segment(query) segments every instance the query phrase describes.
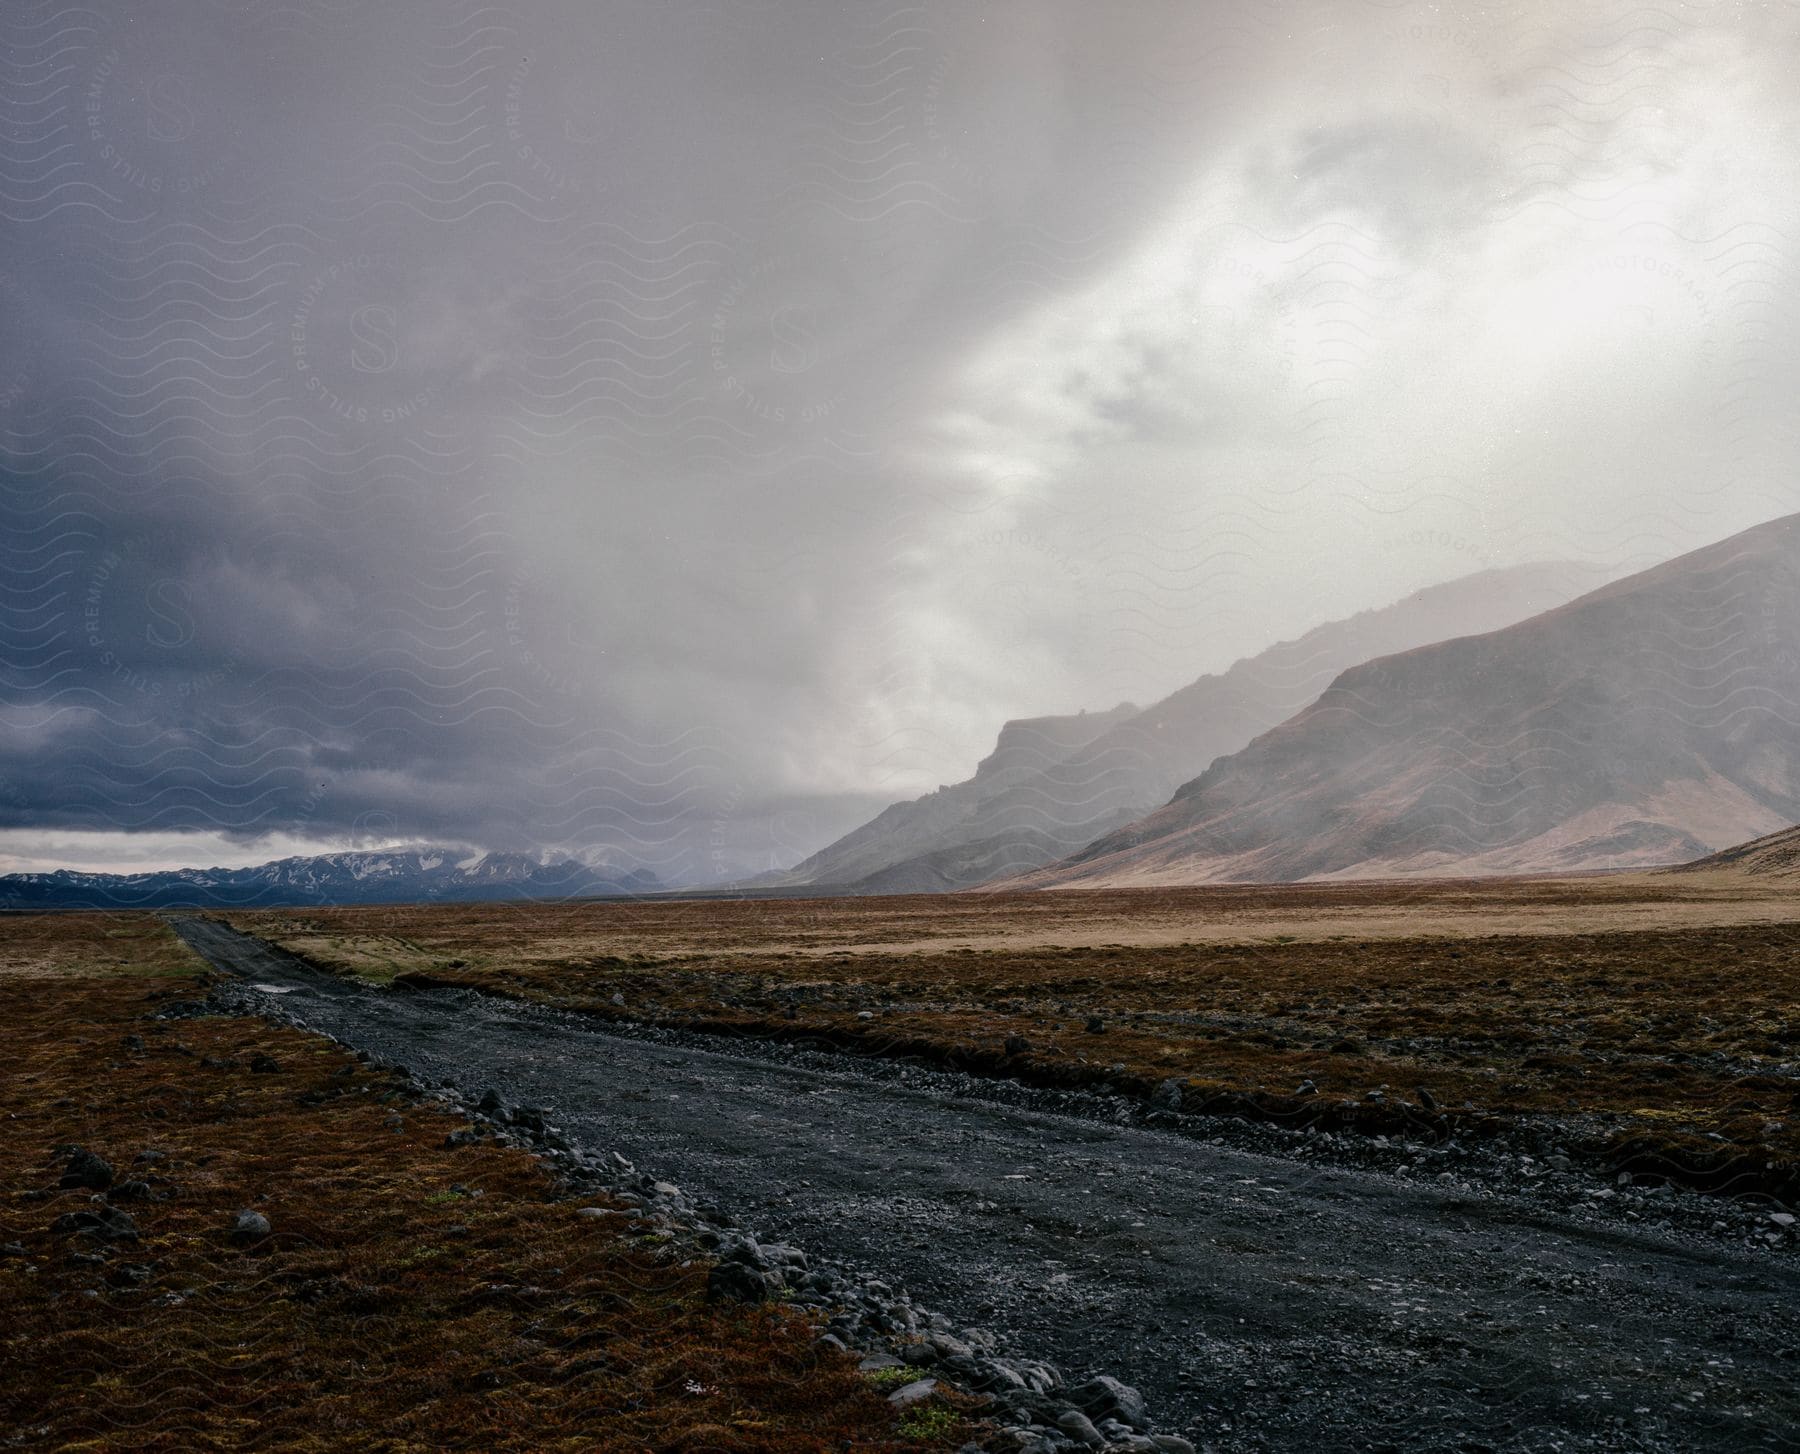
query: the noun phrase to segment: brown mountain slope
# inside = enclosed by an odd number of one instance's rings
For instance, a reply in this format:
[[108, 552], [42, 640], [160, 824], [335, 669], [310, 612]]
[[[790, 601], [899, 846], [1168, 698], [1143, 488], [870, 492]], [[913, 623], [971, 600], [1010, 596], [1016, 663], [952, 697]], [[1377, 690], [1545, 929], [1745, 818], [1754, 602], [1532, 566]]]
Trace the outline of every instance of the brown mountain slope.
[[1346, 666], [1449, 637], [1500, 628], [1563, 604], [1608, 578], [1600, 567], [1564, 562], [1544, 562], [1481, 572], [1422, 590], [1392, 605], [1331, 622], [1194, 682], [1147, 708], [1007, 724], [996, 750], [971, 779], [910, 802], [893, 804], [870, 822], [782, 874], [766, 876], [757, 883], [833, 885], [876, 894], [954, 890], [1047, 864], [1166, 802], [1178, 786], [1312, 702]]
[[[876, 817], [786, 871], [766, 874], [751, 881], [751, 886], [848, 885], [888, 869], [899, 862], [968, 841], [963, 828], [983, 800], [1033, 776], [1139, 712], [1136, 705], [1123, 702], [1110, 711], [1016, 720], [1003, 724], [992, 753], [978, 764], [973, 777], [913, 800], [891, 804]], [[1023, 862], [1003, 857], [982, 861], [984, 870], [956, 881], [955, 887], [1050, 860], [1074, 844], [1053, 842], [1041, 855]]]
[[1800, 879], [1800, 826], [1795, 826], [1721, 851], [1690, 863], [1679, 865], [1668, 872], [1689, 873], [1716, 871], [1765, 878]]
[[1790, 824], [1800, 817], [1800, 515], [1768, 524], [1621, 581], [1516, 626], [1374, 660], [1345, 672], [1315, 704], [1181, 788], [1167, 806], [1011, 886], [1130, 884], [1551, 871], [1679, 862]]

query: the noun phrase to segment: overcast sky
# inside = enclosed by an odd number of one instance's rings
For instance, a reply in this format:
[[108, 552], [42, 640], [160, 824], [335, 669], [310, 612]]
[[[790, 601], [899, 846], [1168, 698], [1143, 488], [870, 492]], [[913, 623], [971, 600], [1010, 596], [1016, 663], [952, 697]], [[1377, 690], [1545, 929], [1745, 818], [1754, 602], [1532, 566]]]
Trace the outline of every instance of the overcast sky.
[[607, 849], [676, 883], [788, 865], [891, 800], [967, 775], [1005, 718], [1146, 701], [1305, 628], [1487, 566], [1554, 557], [1641, 566], [1800, 507], [1794, 392], [1800, 325], [1791, 241], [1800, 189], [1800, 15], [1790, 6], [956, 3], [244, 0], [16, 4], [0, 16], [0, 553], [0, 868], [248, 862], [321, 846], [439, 838], [495, 847]]

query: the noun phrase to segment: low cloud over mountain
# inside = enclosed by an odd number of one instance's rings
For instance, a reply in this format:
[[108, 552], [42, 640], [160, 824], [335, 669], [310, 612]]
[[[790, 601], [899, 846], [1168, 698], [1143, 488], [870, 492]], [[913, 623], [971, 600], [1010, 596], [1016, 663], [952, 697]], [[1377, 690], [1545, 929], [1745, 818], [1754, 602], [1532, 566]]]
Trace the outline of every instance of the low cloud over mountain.
[[1007, 723], [993, 752], [970, 779], [909, 802], [892, 804], [874, 819], [783, 874], [767, 876], [761, 883], [847, 886], [863, 892], [918, 892], [960, 888], [1046, 864], [1165, 802], [1178, 785], [1312, 702], [1342, 669], [1378, 655], [1506, 625], [1565, 602], [1606, 579], [1602, 569], [1570, 563], [1544, 563], [1483, 572], [1423, 590], [1393, 605], [1321, 626], [1220, 672], [1202, 677], [1142, 711], [1123, 704], [1114, 711]]

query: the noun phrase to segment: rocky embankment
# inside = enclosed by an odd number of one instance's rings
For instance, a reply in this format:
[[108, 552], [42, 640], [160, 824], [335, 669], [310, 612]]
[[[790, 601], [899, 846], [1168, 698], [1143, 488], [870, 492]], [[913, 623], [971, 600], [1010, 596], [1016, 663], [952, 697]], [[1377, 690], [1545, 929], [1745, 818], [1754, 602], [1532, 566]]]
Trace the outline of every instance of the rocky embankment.
[[[1063, 1454], [1100, 1449], [1108, 1454], [1195, 1454], [1191, 1441], [1156, 1430], [1145, 1400], [1135, 1388], [1107, 1374], [1072, 1382], [1056, 1365], [1008, 1350], [994, 1330], [956, 1325], [947, 1316], [916, 1303], [902, 1290], [779, 1241], [761, 1239], [725, 1209], [640, 1169], [618, 1152], [580, 1148], [538, 1107], [508, 1104], [490, 1087], [471, 1100], [451, 1086], [429, 1084], [402, 1066], [358, 1050], [357, 1058], [408, 1082], [414, 1095], [470, 1120], [469, 1128], [450, 1133], [450, 1145], [472, 1145], [487, 1139], [529, 1150], [546, 1160], [569, 1195], [604, 1201], [577, 1213], [601, 1221], [619, 1220], [636, 1233], [673, 1238], [714, 1263], [707, 1287], [710, 1298], [755, 1304], [776, 1301], [818, 1314], [823, 1345], [861, 1354], [861, 1368], [888, 1391], [889, 1402], [903, 1410], [932, 1395], [940, 1383], [984, 1399], [996, 1429], [976, 1449], [1002, 1454]], [[271, 1009], [265, 998], [228, 983], [215, 989], [204, 1004], [207, 1011], [261, 1015], [307, 1029], [302, 1019]]]

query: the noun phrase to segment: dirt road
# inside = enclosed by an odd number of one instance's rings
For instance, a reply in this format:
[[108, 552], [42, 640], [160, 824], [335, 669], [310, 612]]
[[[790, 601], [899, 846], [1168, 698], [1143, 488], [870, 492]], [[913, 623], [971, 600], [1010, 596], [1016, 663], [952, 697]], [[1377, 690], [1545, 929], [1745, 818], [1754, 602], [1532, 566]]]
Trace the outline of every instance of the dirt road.
[[1422, 1152], [1398, 1175], [1213, 1143], [1203, 1126], [1180, 1131], [1107, 1120], [1103, 1101], [1091, 1106], [936, 1071], [686, 1037], [616, 1035], [572, 1016], [462, 991], [376, 991], [324, 974], [216, 923], [185, 918], [176, 927], [197, 951], [309, 1025], [438, 1080], [545, 1108], [575, 1143], [623, 1152], [640, 1166], [727, 1207], [759, 1232], [875, 1273], [959, 1320], [1000, 1330], [1017, 1351], [1136, 1382], [1164, 1427], [1219, 1450], [1728, 1450], [1800, 1448], [1800, 1274], [1790, 1253], [1673, 1231], [1569, 1205], [1568, 1178], [1543, 1191]]

